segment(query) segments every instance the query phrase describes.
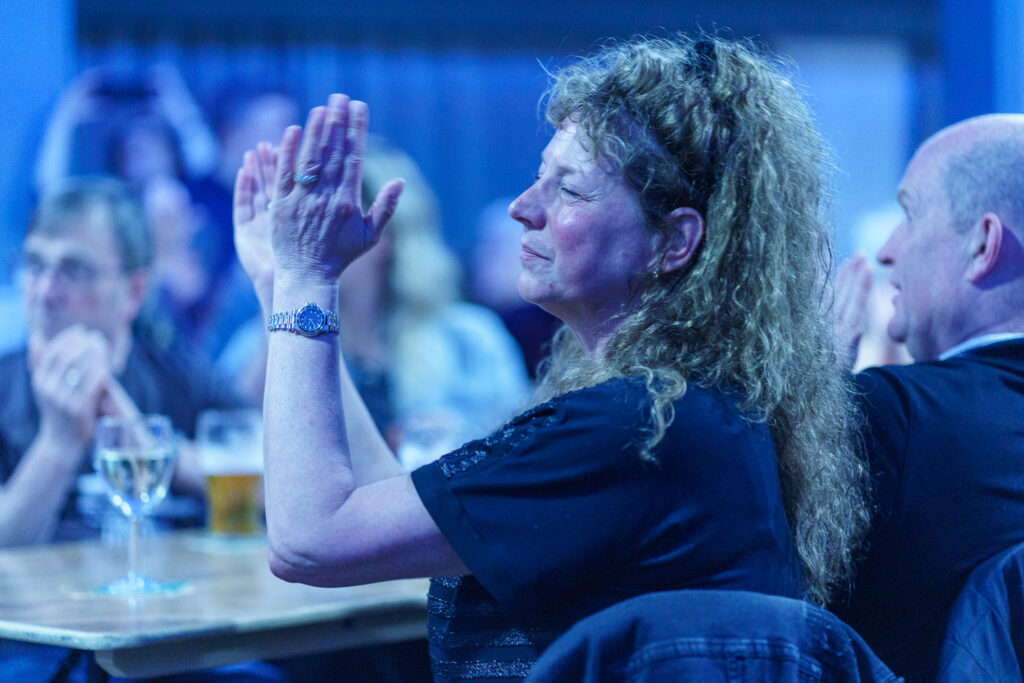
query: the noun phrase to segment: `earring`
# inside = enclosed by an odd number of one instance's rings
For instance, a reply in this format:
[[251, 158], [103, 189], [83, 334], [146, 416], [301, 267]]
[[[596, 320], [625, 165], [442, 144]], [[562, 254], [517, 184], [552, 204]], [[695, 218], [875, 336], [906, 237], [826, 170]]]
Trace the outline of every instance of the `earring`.
[[654, 268], [653, 273], [653, 279], [657, 280], [660, 279], [661, 274], [660, 267], [656, 265]]

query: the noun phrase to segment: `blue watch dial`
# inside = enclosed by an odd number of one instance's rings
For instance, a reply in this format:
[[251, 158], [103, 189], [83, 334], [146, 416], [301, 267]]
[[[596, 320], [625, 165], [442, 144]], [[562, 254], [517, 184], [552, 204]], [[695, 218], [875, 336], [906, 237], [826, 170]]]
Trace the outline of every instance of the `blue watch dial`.
[[314, 304], [307, 304], [300, 309], [296, 316], [296, 326], [301, 333], [309, 336], [317, 334], [323, 327], [326, 320], [325, 312]]

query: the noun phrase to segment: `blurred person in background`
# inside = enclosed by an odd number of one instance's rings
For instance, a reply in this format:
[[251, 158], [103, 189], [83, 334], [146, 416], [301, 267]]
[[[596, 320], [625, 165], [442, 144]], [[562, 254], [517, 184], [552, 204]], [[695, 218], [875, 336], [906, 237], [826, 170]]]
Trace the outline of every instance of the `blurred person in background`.
[[211, 172], [201, 177], [188, 179], [188, 191], [204, 227], [192, 245], [206, 276], [206, 282], [188, 312], [192, 329], [191, 338], [208, 358], [215, 360], [221, 355], [233, 334], [259, 311], [250, 285], [235, 256], [232, 229], [232, 193], [235, 175], [242, 162], [243, 153], [263, 140], [276, 138], [284, 128], [299, 121], [299, 108], [293, 96], [284, 90], [270, 89], [232, 80], [218, 88], [219, 95], [210, 103], [209, 112], [219, 147], [217, 161]]
[[140, 315], [140, 325], [146, 328], [147, 336], [163, 350], [182, 348], [187, 353], [199, 353], [199, 337], [202, 333], [201, 320], [196, 311], [212, 276], [206, 269], [197, 245], [209, 223], [205, 219], [205, 211], [195, 205], [187, 187], [182, 181], [170, 176], [159, 176], [151, 179], [142, 190], [141, 199], [146, 221], [150, 228], [154, 249], [154, 257], [150, 272], [150, 290]]
[[[136, 323], [148, 291], [154, 258], [153, 237], [138, 199], [125, 183], [112, 177], [68, 178], [52, 187], [33, 212], [23, 244], [19, 278], [23, 293], [28, 338], [25, 347], [0, 357], [0, 493], [0, 547], [78, 540], [102, 535], [105, 541], [124, 542], [126, 518], [113, 508], [93, 470], [91, 456], [95, 423], [101, 415], [130, 416], [145, 413], [167, 414], [177, 432], [191, 439], [201, 410], [240, 407], [244, 403], [202, 361], [179, 350], [167, 351], [151, 341]], [[66, 648], [0, 640], [0, 678], [7, 680], [93, 680], [100, 672], [90, 656]], [[146, 520], [162, 526], [195, 526], [203, 523], [203, 479], [192, 446], [180, 438], [171, 495]], [[281, 681], [280, 671], [260, 662], [250, 662], [188, 676], [188, 681]]]
[[[521, 409], [531, 390], [523, 358], [513, 338], [492, 310], [461, 300], [462, 272], [457, 259], [442, 240], [438, 201], [415, 162], [404, 152], [382, 140], [372, 140], [363, 165], [363, 198], [368, 204], [392, 177], [406, 179], [404, 197], [391, 219], [388, 235], [371, 251], [385, 268], [377, 268], [378, 298], [385, 305], [377, 309], [376, 334], [380, 343], [377, 352], [366, 346], [354, 353], [358, 363], [373, 367], [375, 353], [382, 352], [398, 431], [395, 443], [403, 463], [410, 469], [449, 451], [470, 438], [482, 437]], [[358, 260], [352, 273], [342, 275], [339, 310], [354, 311], [362, 305], [366, 268]], [[342, 332], [342, 348], [353, 348], [361, 328], [354, 327]]]
[[[892, 339], [885, 328], [893, 313], [893, 298], [897, 292], [890, 280], [890, 266], [880, 264], [874, 268], [869, 290], [866, 295], [863, 320], [858, 318], [857, 324], [861, 326], [858, 345], [852, 367], [855, 373], [872, 366], [906, 364], [913, 360], [907, 351], [905, 343]], [[891, 233], [892, 227], [902, 220], [902, 209], [897, 202], [890, 202], [883, 206], [863, 214], [855, 224], [853, 231], [854, 258], [861, 260], [866, 258], [868, 254], [876, 254]], [[840, 339], [849, 339], [850, 333], [840, 335]]]
[[217, 143], [202, 111], [178, 71], [170, 65], [160, 64], [138, 71], [111, 64], [87, 69], [65, 87], [50, 114], [36, 162], [35, 173], [37, 195], [41, 197], [67, 177], [86, 174], [103, 174], [119, 177], [138, 192], [154, 177], [169, 176], [184, 180], [199, 178], [211, 172], [217, 160]]
[[[153, 258], [152, 239], [140, 207], [124, 184], [112, 178], [78, 178], [67, 180], [44, 197], [31, 218], [24, 242], [21, 273], [28, 337], [26, 346], [0, 359], [0, 453], [0, 546], [40, 543], [98, 535], [100, 520], [90, 519], [76, 502], [79, 478], [92, 472], [90, 453], [95, 422], [100, 415], [142, 412], [168, 414], [176, 430], [191, 437], [198, 413], [207, 408], [240, 406], [243, 402], [197, 358], [164, 352], [132, 328], [147, 294]], [[201, 497], [203, 481], [188, 449], [183, 449], [175, 479], [175, 489]], [[202, 510], [197, 503], [180, 523], [201, 523]]]
[[[157, 249], [155, 268], [151, 274], [151, 297], [144, 307], [138, 325], [150, 327], [150, 340], [167, 351], [179, 348], [213, 357], [210, 338], [220, 322], [219, 311], [209, 303], [233, 260], [229, 227], [216, 230], [212, 212], [195, 201], [192, 188], [215, 170], [219, 146], [201, 109], [176, 69], [164, 63], [138, 70], [111, 64], [87, 69], [64, 90], [52, 112], [37, 161], [37, 185], [41, 193], [69, 174], [100, 173], [120, 178], [143, 203]], [[250, 303], [249, 316], [256, 303], [246, 294], [238, 304]], [[208, 256], [217, 251], [218, 260]]]

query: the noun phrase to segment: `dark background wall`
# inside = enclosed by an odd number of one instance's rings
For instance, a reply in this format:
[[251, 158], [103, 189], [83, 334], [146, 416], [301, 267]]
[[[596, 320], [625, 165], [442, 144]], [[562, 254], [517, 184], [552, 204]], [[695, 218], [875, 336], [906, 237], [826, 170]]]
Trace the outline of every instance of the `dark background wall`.
[[478, 212], [492, 199], [517, 193], [532, 175], [548, 132], [535, 106], [546, 84], [544, 69], [592, 48], [601, 38], [703, 28], [737, 36], [752, 36], [797, 60], [796, 77], [809, 85], [808, 96], [846, 171], [839, 179], [837, 226], [847, 232], [863, 211], [888, 198], [909, 152], [921, 139], [946, 123], [975, 113], [1020, 107], [1021, 29], [1024, 22], [1019, 0], [739, 0], [657, 2], [576, 0], [499, 2], [421, 2], [414, 0], [351, 3], [322, 1], [158, 0], [0, 0], [0, 62], [6, 81], [0, 88], [0, 150], [0, 233], [6, 253], [15, 249], [32, 202], [31, 165], [45, 117], [60, 88], [87, 66], [114, 61], [136, 66], [164, 60], [176, 64], [200, 99], [208, 102], [228, 82], [239, 77], [290, 88], [305, 107], [321, 102], [330, 91], [342, 90], [371, 103], [373, 128], [413, 154], [442, 200], [447, 238], [463, 256], [467, 251]]

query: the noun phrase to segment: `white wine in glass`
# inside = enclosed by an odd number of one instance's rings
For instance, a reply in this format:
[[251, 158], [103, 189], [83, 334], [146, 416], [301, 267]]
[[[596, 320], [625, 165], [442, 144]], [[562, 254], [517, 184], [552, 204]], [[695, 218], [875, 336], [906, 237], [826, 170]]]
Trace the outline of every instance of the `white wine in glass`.
[[94, 467], [105, 485], [108, 497], [114, 506], [129, 518], [128, 574], [118, 581], [96, 589], [97, 593], [134, 595], [177, 591], [182, 587], [181, 583], [165, 584], [146, 577], [140, 572], [141, 538], [141, 521], [165, 497], [174, 469], [175, 449], [173, 428], [168, 417], [161, 415], [147, 415], [134, 418], [103, 417], [97, 422], [94, 458]]

